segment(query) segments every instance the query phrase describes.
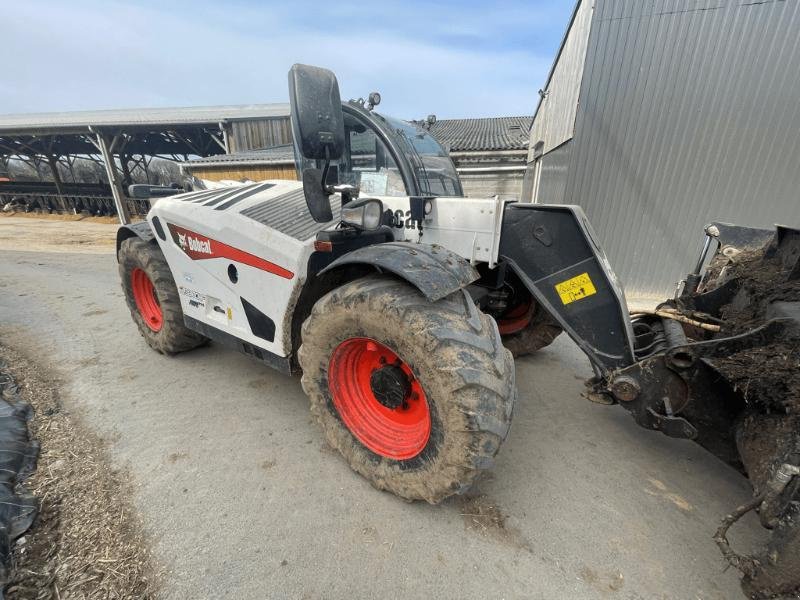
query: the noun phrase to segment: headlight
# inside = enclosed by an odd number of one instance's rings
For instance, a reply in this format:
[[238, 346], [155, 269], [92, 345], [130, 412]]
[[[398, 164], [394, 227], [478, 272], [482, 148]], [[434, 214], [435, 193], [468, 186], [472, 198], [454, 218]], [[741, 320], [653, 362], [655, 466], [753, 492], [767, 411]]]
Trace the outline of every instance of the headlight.
[[383, 210], [383, 206], [381, 201], [377, 199], [366, 199], [351, 203], [343, 207], [342, 206], [341, 217], [342, 222], [361, 230], [377, 230], [381, 225]]

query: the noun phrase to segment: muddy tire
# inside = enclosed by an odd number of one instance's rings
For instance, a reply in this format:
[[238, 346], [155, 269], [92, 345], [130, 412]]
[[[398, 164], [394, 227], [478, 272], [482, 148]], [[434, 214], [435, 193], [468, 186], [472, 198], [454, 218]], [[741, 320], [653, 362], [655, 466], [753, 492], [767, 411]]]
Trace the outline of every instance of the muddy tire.
[[322, 427], [329, 443], [342, 454], [352, 468], [378, 488], [410, 500], [425, 500], [433, 504], [467, 490], [481, 471], [490, 468], [509, 430], [516, 393], [514, 364], [510, 353], [503, 347], [495, 322], [476, 308], [466, 291], [459, 291], [433, 304], [407, 283], [386, 277], [371, 276], [346, 284], [319, 299], [302, 328], [302, 342], [298, 359], [303, 370], [302, 385], [311, 401], [311, 411]]
[[559, 325], [541, 308], [537, 307], [536, 312], [529, 324], [523, 330], [501, 336], [503, 343], [516, 359], [536, 352], [551, 344], [563, 331]]
[[135, 237], [123, 241], [118, 255], [120, 275], [124, 294], [133, 319], [146, 342], [155, 350], [164, 354], [174, 354], [193, 349], [207, 342], [207, 338], [189, 329], [184, 325], [183, 314], [177, 289], [166, 261], [158, 246]]

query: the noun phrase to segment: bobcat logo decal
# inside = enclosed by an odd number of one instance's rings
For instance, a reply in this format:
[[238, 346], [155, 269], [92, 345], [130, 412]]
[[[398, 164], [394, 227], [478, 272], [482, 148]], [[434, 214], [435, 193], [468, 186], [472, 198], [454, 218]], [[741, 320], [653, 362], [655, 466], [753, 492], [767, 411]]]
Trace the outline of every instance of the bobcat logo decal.
[[226, 244], [217, 240], [210, 238], [205, 235], [167, 222], [168, 228], [173, 242], [187, 256], [194, 261], [220, 258], [259, 269], [285, 279], [294, 279], [293, 272], [263, 258]]

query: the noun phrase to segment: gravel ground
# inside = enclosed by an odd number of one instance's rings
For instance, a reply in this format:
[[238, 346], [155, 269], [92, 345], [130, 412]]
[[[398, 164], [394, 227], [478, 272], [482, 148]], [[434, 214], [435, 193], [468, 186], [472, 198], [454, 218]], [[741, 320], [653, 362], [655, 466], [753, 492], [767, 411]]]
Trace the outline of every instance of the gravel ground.
[[[374, 490], [325, 445], [296, 378], [288, 378], [215, 344], [171, 359], [150, 351], [136, 332], [121, 295], [113, 255], [4, 252], [0, 256], [0, 336], [61, 378], [63, 404], [84, 411], [87, 425], [108, 441], [113, 464], [131, 473], [131, 501], [141, 517], [163, 577], [161, 598], [372, 598], [402, 595], [409, 598], [740, 598], [737, 574], [726, 567], [711, 538], [721, 516], [751, 496], [747, 480], [694, 445], [638, 428], [623, 409], [593, 405], [581, 398], [582, 382], [592, 371], [577, 347], [562, 336], [550, 349], [517, 362], [519, 397], [513, 428], [492, 472], [482, 479], [469, 497], [435, 506], [406, 502]], [[742, 547], [764, 538], [754, 519], [746, 518], [733, 533], [733, 543]]]

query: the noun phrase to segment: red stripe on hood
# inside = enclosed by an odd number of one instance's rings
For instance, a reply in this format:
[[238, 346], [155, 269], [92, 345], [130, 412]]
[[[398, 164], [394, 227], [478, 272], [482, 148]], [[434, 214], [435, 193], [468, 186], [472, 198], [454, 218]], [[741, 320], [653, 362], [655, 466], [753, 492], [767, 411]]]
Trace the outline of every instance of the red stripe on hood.
[[174, 242], [183, 252], [193, 260], [201, 260], [217, 258], [224, 258], [260, 269], [286, 279], [294, 278], [294, 273], [278, 265], [254, 255], [195, 232], [172, 224], [167, 224]]

